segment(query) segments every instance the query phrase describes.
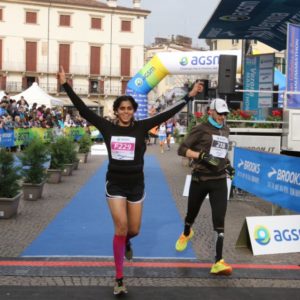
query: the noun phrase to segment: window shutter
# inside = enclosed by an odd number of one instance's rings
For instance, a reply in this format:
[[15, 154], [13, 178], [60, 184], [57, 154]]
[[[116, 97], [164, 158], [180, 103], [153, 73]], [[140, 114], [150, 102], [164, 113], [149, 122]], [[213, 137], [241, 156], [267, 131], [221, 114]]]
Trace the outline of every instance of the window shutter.
[[37, 42], [28, 42], [27, 40], [26, 45], [26, 71], [36, 72], [37, 68]]
[[91, 28], [94, 29], [101, 29], [102, 25], [102, 19], [100, 18], [91, 18]]
[[131, 58], [131, 49], [126, 48], [122, 48], [121, 51], [121, 76], [130, 76], [130, 72]]
[[100, 47], [91, 46], [90, 55], [90, 74], [96, 75], [100, 75], [100, 55], [101, 51]]
[[121, 23], [121, 31], [123, 31], [130, 32], [131, 30], [131, 21], [127, 20], [122, 20]]
[[37, 22], [37, 13], [35, 12], [26, 12], [26, 23], [36, 24]]
[[65, 72], [68, 73], [70, 72], [69, 68], [70, 64], [70, 45], [68, 44], [60, 44], [59, 47], [59, 68], [57, 69], [60, 69], [60, 66], [63, 66]]

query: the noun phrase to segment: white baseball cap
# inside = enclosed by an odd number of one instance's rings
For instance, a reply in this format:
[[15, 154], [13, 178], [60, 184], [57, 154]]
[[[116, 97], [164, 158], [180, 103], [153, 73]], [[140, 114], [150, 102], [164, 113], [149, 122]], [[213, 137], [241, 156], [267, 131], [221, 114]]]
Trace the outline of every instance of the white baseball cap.
[[210, 109], [218, 111], [216, 112], [218, 113], [229, 113], [229, 111], [226, 101], [220, 98], [217, 98], [213, 100], [210, 105]]

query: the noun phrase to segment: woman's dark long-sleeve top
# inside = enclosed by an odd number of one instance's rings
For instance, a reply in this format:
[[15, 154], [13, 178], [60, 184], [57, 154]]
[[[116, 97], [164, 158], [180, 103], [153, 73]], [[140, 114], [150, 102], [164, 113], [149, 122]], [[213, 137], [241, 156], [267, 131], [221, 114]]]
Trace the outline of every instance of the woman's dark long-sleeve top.
[[66, 82], [63, 86], [67, 94], [79, 112], [81, 116], [95, 126], [102, 133], [108, 152], [108, 156], [109, 162], [107, 175], [106, 176], [107, 180], [121, 180], [124, 182], [139, 180], [143, 180], [144, 176], [143, 172], [144, 160], [144, 154], [146, 150], [146, 144], [145, 139], [147, 134], [150, 129], [164, 122], [180, 111], [191, 98], [187, 96], [168, 109], [150, 118], [142, 120], [134, 121], [131, 126], [127, 127], [120, 126], [109, 121], [104, 118], [99, 116], [89, 109], [79, 97], [75, 93], [71, 87]]
[[[185, 156], [188, 149], [198, 152], [202, 152], [210, 153], [212, 145], [216, 146], [213, 142], [213, 136], [219, 136], [224, 137], [228, 139], [230, 131], [228, 126], [224, 126], [219, 129], [207, 122], [194, 126], [187, 138], [183, 142], [178, 149], [178, 155]], [[217, 167], [213, 167], [201, 161], [195, 160], [193, 164], [193, 173], [197, 173], [203, 181], [214, 179], [225, 178], [226, 176], [225, 169], [225, 165], [229, 163], [227, 155], [225, 157], [220, 159], [220, 165]], [[227, 154], [228, 146], [228, 142], [224, 144], [224, 148]]]

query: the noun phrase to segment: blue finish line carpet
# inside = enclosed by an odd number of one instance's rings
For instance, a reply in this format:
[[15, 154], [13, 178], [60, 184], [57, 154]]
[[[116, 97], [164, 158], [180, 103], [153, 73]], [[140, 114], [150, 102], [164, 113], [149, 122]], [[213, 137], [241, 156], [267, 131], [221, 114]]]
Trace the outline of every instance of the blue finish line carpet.
[[[107, 162], [105, 162], [91, 178], [86, 183], [74, 197], [71, 201], [56, 217], [40, 235], [24, 251], [21, 256], [27, 256], [48, 257], [55, 256], [62, 257], [66, 256], [71, 257], [112, 257], [112, 238], [114, 233], [112, 220], [106, 201], [104, 187]], [[182, 253], [177, 253], [175, 249], [175, 243], [179, 235], [183, 229], [183, 225], [170, 191], [168, 185], [157, 160], [154, 156], [147, 155], [145, 158], [145, 175], [146, 195], [143, 212], [142, 225], [140, 235], [132, 240], [134, 251], [134, 257], [139, 258], [148, 258], [150, 259], [161, 258], [195, 259], [196, 257], [191, 245]]]

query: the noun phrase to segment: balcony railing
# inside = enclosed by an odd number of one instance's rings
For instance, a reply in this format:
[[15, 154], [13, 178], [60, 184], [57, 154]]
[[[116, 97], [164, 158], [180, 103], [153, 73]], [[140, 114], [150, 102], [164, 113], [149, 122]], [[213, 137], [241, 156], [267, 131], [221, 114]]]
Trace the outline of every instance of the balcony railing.
[[[121, 95], [122, 91], [121, 87], [113, 85], [110, 87], [100, 88], [102, 87], [93, 88], [93, 89], [87, 85], [74, 85], [73, 88], [75, 92], [79, 95], [98, 95], [117, 96]], [[22, 86], [22, 82], [10, 81], [9, 80], [6, 84], [6, 92], [14, 94], [19, 93], [26, 89]], [[58, 90], [58, 88], [57, 84], [53, 83], [45, 84], [47, 83], [42, 83], [38, 85], [47, 93], [55, 95], [60, 93], [64, 93], [64, 91], [62, 90]]]
[[[2, 71], [13, 72], [18, 72], [22, 73], [26, 72], [26, 67], [24, 61], [3, 61], [2, 66]], [[54, 74], [58, 72], [59, 68], [58, 64], [45, 64], [39, 63], [36, 68], [35, 73], [46, 74]], [[99, 77], [122, 77], [120, 67], [112, 68], [108, 66], [102, 65], [100, 71]], [[70, 74], [79, 75], [86, 75], [86, 76], [90, 75], [90, 70], [89, 65], [81, 65], [71, 64], [69, 72]], [[131, 76], [134, 76], [139, 70], [138, 68], [131, 69]]]

